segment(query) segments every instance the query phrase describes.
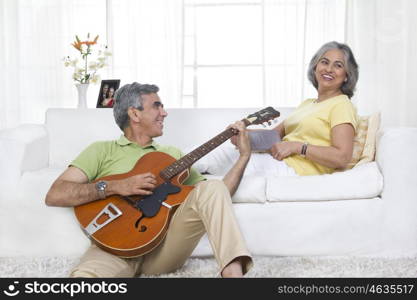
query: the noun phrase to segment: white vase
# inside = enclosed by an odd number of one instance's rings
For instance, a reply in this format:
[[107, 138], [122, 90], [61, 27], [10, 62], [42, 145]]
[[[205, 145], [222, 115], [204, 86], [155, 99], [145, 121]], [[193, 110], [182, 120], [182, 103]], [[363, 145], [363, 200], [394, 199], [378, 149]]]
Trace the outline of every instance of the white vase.
[[78, 93], [78, 108], [87, 108], [87, 91], [89, 84], [87, 83], [83, 83], [85, 84], [76, 84], [76, 86]]

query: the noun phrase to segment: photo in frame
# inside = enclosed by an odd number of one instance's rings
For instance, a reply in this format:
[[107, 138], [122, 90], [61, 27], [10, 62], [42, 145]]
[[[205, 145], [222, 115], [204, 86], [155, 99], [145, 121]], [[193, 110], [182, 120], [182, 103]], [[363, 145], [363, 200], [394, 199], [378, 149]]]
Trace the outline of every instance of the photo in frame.
[[120, 84], [120, 80], [116, 79], [118, 80], [103, 80], [102, 79], [97, 102], [96, 107], [97, 108], [112, 108], [114, 104], [114, 95], [117, 89], [119, 88]]

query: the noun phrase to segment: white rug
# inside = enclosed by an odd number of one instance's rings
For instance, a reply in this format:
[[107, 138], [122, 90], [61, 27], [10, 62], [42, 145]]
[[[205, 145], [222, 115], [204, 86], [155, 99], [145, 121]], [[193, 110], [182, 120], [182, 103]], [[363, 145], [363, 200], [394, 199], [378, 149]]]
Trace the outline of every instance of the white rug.
[[[282, 277], [286, 278], [290, 277], [294, 278], [301, 277], [374, 277], [378, 278], [389, 277], [397, 277], [401, 278], [408, 277], [417, 278], [417, 257], [403, 258], [376, 258], [354, 257], [254, 257], [254, 267], [248, 272], [247, 277], [255, 277], [260, 278], [273, 277], [278, 278]], [[48, 257], [44, 258], [0, 258], [0, 277], [67, 277], [69, 272], [78, 262], [78, 258], [65, 258]], [[174, 273], [162, 275], [158, 277], [215, 277], [218, 271], [216, 261], [212, 258], [190, 258], [183, 267]]]

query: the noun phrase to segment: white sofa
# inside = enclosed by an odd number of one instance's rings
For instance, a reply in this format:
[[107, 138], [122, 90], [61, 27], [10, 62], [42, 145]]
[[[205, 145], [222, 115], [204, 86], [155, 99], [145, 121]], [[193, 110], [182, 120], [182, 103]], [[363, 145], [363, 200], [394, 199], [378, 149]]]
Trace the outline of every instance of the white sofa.
[[[378, 135], [376, 161], [343, 172], [330, 175], [301, 177], [245, 176], [233, 200], [236, 214], [249, 247], [254, 255], [338, 255], [397, 256], [415, 255], [417, 251], [417, 128], [383, 128]], [[100, 140], [116, 139], [122, 134], [114, 122], [111, 109], [48, 109], [45, 124], [30, 124], [0, 131], [0, 257], [80, 256], [89, 245], [89, 240], [81, 231], [71, 208], [47, 207], [44, 203], [45, 196], [51, 184], [77, 154], [93, 141]], [[236, 109], [169, 109], [163, 137], [157, 138], [159, 143], [175, 145], [185, 150], [202, 144], [225, 129], [227, 125], [246, 116], [260, 108]], [[192, 255], [211, 255], [211, 248], [204, 237]], [[277, 108], [281, 113], [280, 121], [287, 116], [291, 109]], [[195, 166], [205, 168], [210, 160], [209, 155]], [[231, 147], [228, 141], [220, 147]]]

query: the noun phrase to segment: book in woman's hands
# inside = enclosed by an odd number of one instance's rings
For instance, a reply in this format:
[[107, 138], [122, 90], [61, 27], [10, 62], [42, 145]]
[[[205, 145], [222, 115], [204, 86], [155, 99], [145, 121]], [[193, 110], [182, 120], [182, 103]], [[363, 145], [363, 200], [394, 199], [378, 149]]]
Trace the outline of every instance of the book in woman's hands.
[[281, 141], [280, 137], [277, 131], [275, 130], [257, 130], [253, 131], [248, 131], [251, 144], [252, 151], [259, 152], [265, 152], [269, 150], [272, 146], [274, 144]]

